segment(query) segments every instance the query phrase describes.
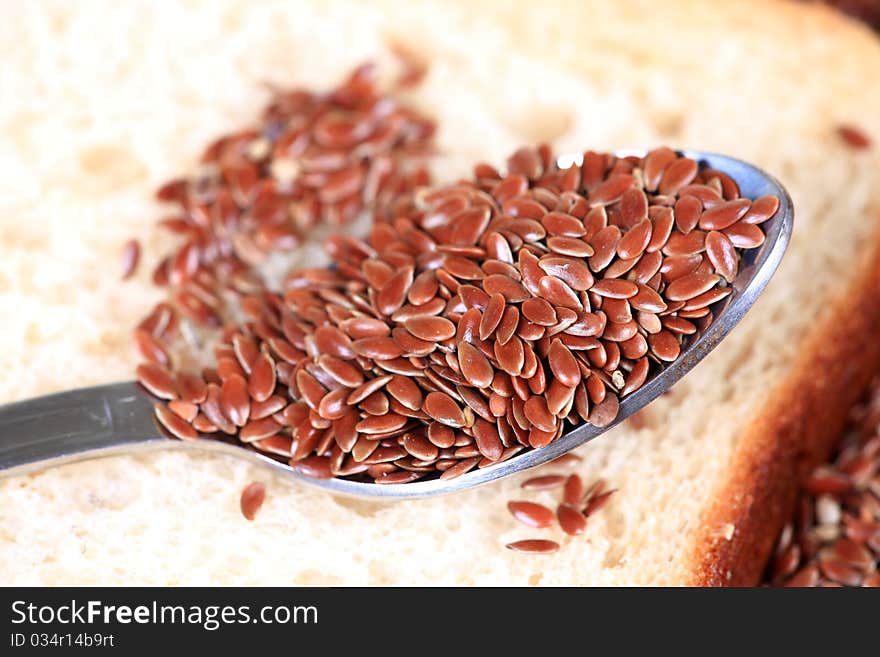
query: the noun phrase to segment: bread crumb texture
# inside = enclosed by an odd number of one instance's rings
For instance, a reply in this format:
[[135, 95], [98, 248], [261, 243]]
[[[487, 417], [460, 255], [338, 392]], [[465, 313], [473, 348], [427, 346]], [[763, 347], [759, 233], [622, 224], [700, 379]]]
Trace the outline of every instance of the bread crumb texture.
[[[255, 3], [193, 0], [185, 3], [10, 3], [0, 26], [0, 245], [0, 372], [0, 402], [132, 377], [131, 327], [159, 297], [147, 280], [166, 243], [152, 226], [162, 211], [151, 199], [157, 184], [192, 167], [210, 139], [253, 121], [268, 96], [267, 84], [327, 87], [367, 57], [393, 67], [387, 42], [400, 40], [431, 63], [425, 83], [411, 94], [411, 102], [439, 120], [436, 174], [441, 181], [468, 174], [477, 159], [498, 163], [517, 145], [551, 139], [560, 151], [668, 144], [723, 152], [755, 162], [780, 177], [794, 197], [798, 217], [791, 248], [765, 295], [733, 335], [669, 394], [648, 408], [643, 429], [621, 426], [580, 450], [584, 480], [603, 477], [620, 490], [577, 539], [562, 539], [563, 549], [553, 556], [528, 556], [502, 549], [510, 541], [537, 536], [508, 516], [505, 501], [521, 497], [520, 477], [447, 498], [389, 504], [340, 499], [306, 489], [234, 458], [166, 452], [93, 461], [0, 481], [0, 582], [7, 584], [401, 584], [590, 585], [681, 584], [693, 581], [693, 544], [703, 513], [737, 451], [738, 432], [788, 370], [813, 322], [826, 320], [826, 299], [846, 287], [859, 243], [869, 236], [868, 208], [878, 202], [878, 149], [849, 150], [834, 130], [839, 122], [851, 122], [880, 144], [880, 86], [871, 83], [880, 67], [880, 45], [867, 30], [820, 7], [755, 0], [725, 3], [667, 0], [661, 13], [647, 1], [509, 4], [488, 2]], [[268, 497], [255, 522], [245, 521], [238, 508], [241, 488], [254, 479], [267, 482]], [[134, 235], [144, 240], [143, 263], [132, 281], [119, 281], [121, 246]], [[708, 528], [729, 542], [734, 526]], [[540, 502], [556, 499], [550, 492], [528, 496]]]

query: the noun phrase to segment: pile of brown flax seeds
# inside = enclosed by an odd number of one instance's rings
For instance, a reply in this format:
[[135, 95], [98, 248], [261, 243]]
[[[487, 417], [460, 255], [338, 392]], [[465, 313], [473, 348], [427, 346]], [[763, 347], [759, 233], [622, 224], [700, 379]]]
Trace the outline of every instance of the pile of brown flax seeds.
[[[761, 224], [777, 212], [778, 198], [744, 199], [732, 178], [664, 147], [637, 158], [587, 151], [581, 163], [561, 168], [549, 147], [521, 148], [508, 159], [504, 173], [487, 164], [476, 165], [471, 179], [430, 187], [423, 159], [432, 152], [433, 123], [379, 88], [372, 68], [365, 65], [331, 93], [280, 92], [264, 113], [260, 127], [219, 139], [206, 150], [198, 175], [163, 185], [157, 195], [176, 209], [161, 225], [181, 236], [181, 244], [157, 266], [152, 279], [169, 293], [136, 330], [136, 343], [144, 361], [137, 369], [139, 383], [164, 402], [156, 405], [157, 420], [174, 436], [184, 439], [226, 434], [315, 478], [343, 477], [380, 484], [400, 484], [433, 477], [449, 479], [549, 444], [571, 427], [586, 422], [605, 427], [617, 418], [619, 399], [636, 390], [665, 363], [676, 360], [688, 338], [713, 322], [712, 305], [729, 295], [743, 252], [764, 243]], [[367, 239], [337, 233], [325, 242], [332, 267], [293, 269], [275, 286], [260, 273], [266, 260], [294, 247], [316, 223], [344, 226], [365, 211], [374, 216]], [[195, 329], [214, 329], [211, 364], [198, 370], [177, 353]]]

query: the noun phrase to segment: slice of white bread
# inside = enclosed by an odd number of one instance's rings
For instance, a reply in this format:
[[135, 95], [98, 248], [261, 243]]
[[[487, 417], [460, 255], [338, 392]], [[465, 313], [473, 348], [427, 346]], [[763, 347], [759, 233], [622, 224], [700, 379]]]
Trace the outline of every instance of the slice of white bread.
[[[211, 138], [252, 121], [268, 96], [263, 82], [327, 87], [365, 57], [388, 62], [387, 43], [399, 41], [429, 60], [431, 71], [411, 101], [439, 119], [437, 179], [466, 175], [477, 159], [499, 163], [518, 144], [549, 140], [561, 151], [665, 144], [719, 151], [752, 161], [780, 177], [795, 198], [796, 225], [791, 247], [764, 296], [728, 339], [669, 394], [646, 409], [640, 429], [630, 421], [581, 449], [578, 470], [588, 481], [602, 476], [619, 490], [576, 539], [520, 526], [505, 509], [507, 500], [523, 497], [520, 477], [447, 498], [382, 504], [331, 498], [233, 458], [168, 452], [93, 461], [0, 481], [0, 584], [754, 584], [793, 497], [796, 474], [826, 451], [866, 373], [878, 360], [880, 253], [876, 251], [880, 160], [880, 44], [868, 30], [820, 6], [759, 0], [721, 3], [690, 0], [547, 3], [401, 2], [313, 4], [224, 2], [81, 4], [34, 2], [7, 6], [0, 30], [0, 249], [0, 401], [132, 377], [131, 327], [157, 298], [148, 272], [165, 246], [151, 226], [160, 211], [150, 198], [155, 185], [190, 168]], [[133, 282], [119, 282], [121, 245], [132, 236], [147, 237], [143, 265]], [[253, 479], [267, 483], [267, 502], [251, 524], [238, 511], [240, 490]], [[503, 548], [508, 541], [545, 535], [564, 544], [552, 557], [516, 554]], [[878, 142], [874, 149], [852, 150], [835, 133], [842, 122], [854, 124]], [[552, 501], [556, 496], [544, 492], [529, 499]]]

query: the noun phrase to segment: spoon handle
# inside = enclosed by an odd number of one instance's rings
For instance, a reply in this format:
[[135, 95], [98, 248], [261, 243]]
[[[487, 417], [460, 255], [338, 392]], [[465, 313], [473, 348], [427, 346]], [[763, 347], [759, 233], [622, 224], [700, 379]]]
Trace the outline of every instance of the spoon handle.
[[168, 440], [161, 433], [154, 419], [151, 398], [132, 381], [67, 391], [0, 406], [0, 476], [10, 476], [82, 459], [128, 451], [136, 446]]

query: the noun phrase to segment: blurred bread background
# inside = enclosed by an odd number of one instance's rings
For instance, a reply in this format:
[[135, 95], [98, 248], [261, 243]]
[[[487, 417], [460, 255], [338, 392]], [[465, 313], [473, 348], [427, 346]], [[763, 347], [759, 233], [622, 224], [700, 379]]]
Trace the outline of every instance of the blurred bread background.
[[[69, 388], [132, 378], [131, 328], [159, 297], [148, 274], [167, 244], [153, 225], [162, 212], [151, 196], [158, 183], [191, 169], [207, 142], [253, 121], [270, 95], [266, 84], [328, 88], [364, 59], [374, 59], [391, 73], [390, 43], [401, 43], [427, 59], [429, 74], [408, 100], [438, 120], [439, 155], [431, 165], [438, 181], [466, 175], [478, 159], [500, 164], [517, 145], [549, 140], [559, 151], [665, 145], [720, 151], [749, 160], [777, 175], [795, 197], [796, 228], [790, 251], [763, 299], [725, 343], [668, 395], [647, 409], [639, 424], [627, 423], [580, 450], [584, 479], [606, 478], [619, 492], [586, 530], [552, 557], [534, 557], [505, 551], [504, 543], [535, 535], [509, 517], [504, 503], [517, 497], [521, 477], [448, 498], [390, 505], [331, 498], [232, 458], [167, 452], [86, 462], [0, 482], [0, 584], [754, 584], [793, 494], [784, 493], [808, 464], [820, 458], [877, 355], [867, 339], [880, 305], [876, 230], [880, 197], [880, 89], [872, 82], [880, 65], [880, 44], [870, 29], [821, 4], [754, 0], [715, 2], [692, 0], [602, 2], [272, 2], [40, 2], [3, 4], [0, 32], [0, 300], [0, 403]], [[240, 489], [255, 479], [268, 485], [267, 502], [252, 524], [238, 510]], [[120, 248], [131, 236], [140, 238], [146, 251], [135, 279], [120, 282]], [[837, 133], [847, 123], [874, 139], [875, 148], [853, 150]]]

